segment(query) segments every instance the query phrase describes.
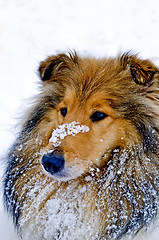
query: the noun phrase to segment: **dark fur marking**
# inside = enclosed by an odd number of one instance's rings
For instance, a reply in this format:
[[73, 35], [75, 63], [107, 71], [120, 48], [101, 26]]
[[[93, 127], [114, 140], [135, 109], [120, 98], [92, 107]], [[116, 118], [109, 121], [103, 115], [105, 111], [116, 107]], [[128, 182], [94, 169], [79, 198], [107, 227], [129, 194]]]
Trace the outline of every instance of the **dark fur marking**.
[[52, 95], [54, 96], [46, 96], [44, 97], [39, 105], [34, 108], [29, 117], [29, 119], [25, 124], [23, 128], [21, 136], [24, 134], [22, 133], [30, 133], [39, 123], [42, 118], [43, 118], [50, 108], [55, 108], [55, 105], [58, 103], [55, 103], [55, 101], [58, 102], [60, 101], [60, 96], [56, 94]]
[[[13, 169], [18, 165], [18, 161], [16, 160], [19, 158], [12, 153], [8, 154], [8, 161], [9, 163], [5, 173], [5, 178], [3, 183], [5, 189], [4, 194], [3, 196], [6, 209], [10, 212], [13, 217], [13, 221], [16, 226], [18, 225], [18, 222], [20, 210], [19, 206], [17, 203], [16, 198], [17, 200], [16, 194], [14, 191], [14, 186], [15, 182], [19, 177], [21, 175], [27, 170], [27, 166], [25, 165], [22, 169], [21, 167], [21, 171], [17, 171], [13, 173], [12, 174], [12, 169]], [[13, 149], [17, 148], [18, 144], [15, 144], [12, 149]]]
[[46, 114], [47, 110], [46, 108], [43, 108], [43, 106], [37, 106], [32, 113], [29, 120], [28, 120], [24, 126], [22, 133], [22, 134], [24, 133], [28, 133], [32, 131], [32, 129], [36, 127], [43, 116]]
[[[145, 109], [143, 109], [143, 104], [141, 103], [133, 102], [133, 100], [130, 102], [123, 102], [122, 106], [123, 110], [122, 113], [126, 119], [129, 119], [133, 124], [139, 132], [140, 134], [143, 138], [143, 149], [145, 152], [145, 154], [148, 154], [149, 152], [156, 153], [158, 152], [158, 141], [157, 137], [155, 133], [155, 129], [157, 129], [153, 122], [151, 118], [151, 116], [146, 113], [147, 112], [151, 112], [147, 107], [146, 112], [145, 112]], [[121, 108], [121, 106], [119, 106], [116, 104], [115, 103], [114, 108], [119, 109]]]

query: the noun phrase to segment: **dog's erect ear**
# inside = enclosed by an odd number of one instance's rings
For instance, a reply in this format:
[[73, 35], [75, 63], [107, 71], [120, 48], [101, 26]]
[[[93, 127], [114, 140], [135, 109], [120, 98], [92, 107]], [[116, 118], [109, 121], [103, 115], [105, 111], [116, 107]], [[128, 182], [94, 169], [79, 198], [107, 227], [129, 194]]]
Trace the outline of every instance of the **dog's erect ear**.
[[155, 74], [159, 72], [159, 69], [154, 65], [148, 60], [143, 60], [139, 59], [135, 56], [131, 56], [128, 54], [124, 54], [121, 58], [121, 59], [122, 64], [126, 69], [128, 65], [133, 79], [137, 84], [145, 86], [151, 86], [153, 82], [154, 76]]
[[43, 82], [44, 81], [50, 80], [52, 74], [60, 70], [61, 69], [66, 68], [70, 68], [70, 62], [77, 63], [78, 59], [78, 57], [76, 53], [69, 53], [69, 55], [63, 54], [59, 54], [55, 56], [48, 57], [46, 60], [41, 62], [39, 69], [40, 76]]

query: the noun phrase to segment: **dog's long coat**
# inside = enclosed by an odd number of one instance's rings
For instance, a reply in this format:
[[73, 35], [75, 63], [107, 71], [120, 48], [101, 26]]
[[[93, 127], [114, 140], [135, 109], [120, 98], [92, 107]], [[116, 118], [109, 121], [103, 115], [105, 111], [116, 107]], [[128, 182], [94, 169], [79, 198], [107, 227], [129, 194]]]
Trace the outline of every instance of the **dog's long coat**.
[[125, 54], [119, 57], [106, 59], [81, 58], [74, 54], [61, 54], [48, 58], [40, 64], [41, 89], [39, 94], [35, 99], [33, 106], [27, 114], [21, 131], [7, 158], [7, 167], [4, 182], [4, 194], [5, 204], [8, 210], [12, 215], [19, 234], [24, 239], [59, 239], [64, 240], [69, 239], [73, 240], [120, 239], [126, 234], [136, 235], [144, 227], [149, 225], [150, 221], [155, 218], [158, 208], [159, 176], [159, 140], [158, 136], [159, 130], [159, 69], [147, 60], [142, 60], [133, 55]]

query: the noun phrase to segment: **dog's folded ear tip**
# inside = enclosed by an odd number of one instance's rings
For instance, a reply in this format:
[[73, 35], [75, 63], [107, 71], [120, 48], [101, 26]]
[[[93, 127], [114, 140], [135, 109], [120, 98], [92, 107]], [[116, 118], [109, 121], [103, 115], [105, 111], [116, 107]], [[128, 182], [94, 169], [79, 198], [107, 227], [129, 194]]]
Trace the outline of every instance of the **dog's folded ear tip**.
[[40, 77], [42, 81], [47, 81], [51, 79], [53, 73], [57, 73], [60, 70], [65, 68], [70, 68], [70, 63], [78, 64], [78, 56], [76, 52], [75, 51], [73, 52], [69, 52], [69, 54], [63, 54], [65, 53], [58, 54], [54, 56], [51, 56], [47, 57], [47, 59], [41, 62], [38, 70]]
[[38, 70], [40, 75], [40, 77], [42, 81], [46, 81], [50, 79], [53, 71], [56, 65], [57, 65], [62, 61], [57, 61], [57, 57], [55, 56], [56, 57], [52, 56], [54, 57], [49, 57], [44, 61], [41, 62]]
[[130, 71], [133, 79], [136, 84], [145, 86], [146, 87], [150, 87], [153, 83], [154, 76], [156, 72], [156, 71], [152, 69], [150, 70], [145, 70], [138, 68], [133, 67], [135, 66], [130, 66]]
[[159, 70], [151, 61], [147, 60], [143, 60], [137, 57], [137, 55], [130, 55], [130, 52], [123, 54], [120, 59], [120, 61], [124, 70], [127, 69], [130, 71], [132, 78], [136, 84], [141, 85], [146, 87], [150, 87], [153, 83], [156, 73], [159, 73]]

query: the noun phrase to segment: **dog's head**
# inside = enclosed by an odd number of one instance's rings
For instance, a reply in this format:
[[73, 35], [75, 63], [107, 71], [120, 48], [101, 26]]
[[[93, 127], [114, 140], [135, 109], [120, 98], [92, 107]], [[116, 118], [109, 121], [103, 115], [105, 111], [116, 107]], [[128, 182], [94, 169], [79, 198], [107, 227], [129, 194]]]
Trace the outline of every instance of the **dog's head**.
[[46, 61], [42, 62], [39, 69], [40, 75], [42, 82], [43, 99], [45, 99], [45, 105], [49, 105], [49, 110], [47, 114], [48, 123], [41, 122], [42, 135], [45, 135], [46, 142], [42, 159], [42, 163], [46, 171], [59, 179], [66, 180], [75, 178], [90, 171], [93, 166], [100, 170], [107, 164], [113, 153], [117, 150], [139, 148], [140, 145], [145, 151], [156, 146], [153, 142], [148, 142], [151, 138], [149, 129], [149, 125], [152, 125], [151, 118], [152, 111], [150, 103], [155, 92], [158, 87], [158, 70], [151, 62], [138, 59], [137, 57], [126, 54], [116, 59], [102, 59], [80, 58], [75, 54], [66, 55], [60, 53], [59, 55], [47, 58]]

